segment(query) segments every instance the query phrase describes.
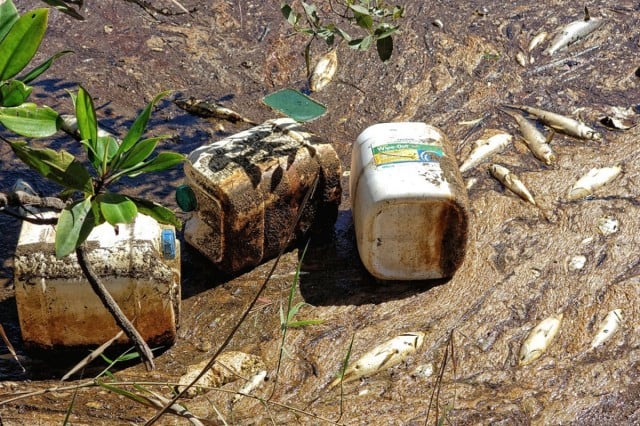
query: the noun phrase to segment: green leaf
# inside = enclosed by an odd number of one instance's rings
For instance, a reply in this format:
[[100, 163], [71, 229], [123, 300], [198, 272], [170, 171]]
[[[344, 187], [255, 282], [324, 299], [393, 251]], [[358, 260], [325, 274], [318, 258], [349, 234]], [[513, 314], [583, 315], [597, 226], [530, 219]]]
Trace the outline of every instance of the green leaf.
[[368, 14], [356, 13], [354, 15], [356, 22], [358, 25], [360, 27], [367, 30], [371, 30], [373, 27], [373, 17], [367, 13]]
[[75, 106], [78, 129], [82, 139], [88, 142], [88, 144], [92, 147], [94, 152], [97, 152], [97, 121], [93, 101], [91, 97], [81, 85], [75, 98], [76, 99]]
[[19, 15], [16, 8], [12, 1], [4, 1], [0, 0], [0, 41], [2, 41], [11, 28], [19, 18]]
[[309, 20], [314, 26], [318, 26], [319, 22], [319, 18], [317, 14], [316, 7], [315, 5], [311, 4], [309, 4], [303, 1], [304, 2], [301, 2], [307, 16]]
[[109, 135], [105, 136], [98, 136], [96, 145], [95, 160], [96, 164], [94, 165], [98, 171], [98, 165], [102, 164], [103, 166], [109, 163], [116, 154], [119, 148], [119, 144], [117, 140], [112, 136]]
[[139, 142], [134, 145], [129, 152], [126, 153], [118, 167], [122, 169], [130, 168], [135, 166], [147, 159], [152, 154], [156, 147], [158, 142], [165, 137], [156, 137], [154, 138], [146, 139]]
[[298, 23], [300, 16], [294, 12], [290, 5], [283, 3], [281, 6], [281, 11], [285, 19], [293, 26], [294, 26]]
[[18, 142], [9, 142], [16, 155], [28, 166], [39, 173], [46, 178], [67, 188], [71, 188], [89, 194], [93, 194], [93, 188], [91, 176], [84, 166], [69, 153], [63, 150], [57, 151], [47, 148], [41, 149], [29, 147], [25, 141]]
[[335, 28], [335, 33], [339, 35], [341, 37], [346, 41], [348, 42], [352, 40], [352, 37], [347, 33], [340, 28], [338, 27]]
[[370, 15], [369, 9], [357, 4], [350, 4], [349, 7], [355, 14], [366, 15]]
[[170, 91], [165, 91], [160, 93], [150, 102], [136, 119], [123, 140], [118, 151], [118, 154], [125, 152], [132, 148], [134, 144], [138, 141], [144, 132], [153, 107], [160, 99], [172, 92]]
[[8, 80], [24, 69], [36, 53], [44, 36], [47, 27], [48, 13], [48, 9], [42, 8], [28, 12], [23, 15], [16, 21], [0, 44], [0, 80]]
[[74, 110], [76, 109], [77, 98], [77, 94], [71, 91], [65, 89], [66, 93], [67, 92], [71, 99]]
[[394, 20], [403, 17], [404, 13], [404, 10], [402, 6], [398, 5], [394, 7], [392, 17]]
[[55, 7], [59, 11], [68, 15], [78, 20], [84, 20], [84, 17], [78, 13], [75, 9], [71, 8], [66, 2], [59, 0], [41, 0], [44, 2]]
[[67, 207], [61, 212], [56, 228], [55, 249], [57, 258], [61, 258], [71, 253], [86, 240], [95, 225], [94, 217], [91, 211], [91, 205], [92, 203], [90, 198], [86, 198], [75, 203]]
[[127, 173], [128, 176], [133, 177], [142, 173], [162, 171], [170, 168], [184, 161], [185, 156], [181, 154], [172, 152], [161, 152], [156, 157], [149, 161], [144, 163], [141, 167], [133, 171]]
[[329, 45], [333, 45], [333, 44], [335, 40], [335, 33], [333, 29], [331, 27], [327, 26], [328, 27], [322, 27], [318, 30], [317, 35], [324, 40]]
[[364, 38], [358, 39], [354, 39], [348, 42], [348, 44], [350, 48], [359, 50], [364, 51], [368, 50], [371, 46], [373, 42], [373, 37], [370, 35]]
[[[300, 302], [293, 306], [289, 306], [289, 308], [287, 316], [287, 323], [289, 323], [302, 307], [306, 305], [306, 303], [304, 302]], [[296, 283], [297, 282], [294, 282], [294, 287]], [[295, 291], [295, 286], [294, 289]]]
[[58, 121], [59, 116], [57, 112], [47, 106], [39, 107], [35, 104], [31, 103], [25, 103], [21, 105], [13, 107], [0, 107], [0, 123], [10, 130], [22, 136], [38, 138], [41, 137], [48, 137], [56, 133], [59, 128]]
[[382, 62], [387, 62], [390, 58], [392, 54], [393, 48], [393, 41], [391, 36], [379, 39], [376, 42], [376, 46], [379, 57]]
[[2, 107], [11, 107], [18, 106], [24, 103], [32, 92], [33, 88], [24, 84], [22, 81], [16, 80], [10, 80], [0, 86], [0, 99]]
[[386, 37], [388, 37], [395, 33], [399, 30], [398, 26], [391, 25], [389, 24], [383, 23], [378, 26], [374, 32], [374, 36], [378, 39], [382, 39]]
[[303, 327], [313, 325], [317, 325], [322, 324], [326, 321], [325, 320], [317, 319], [310, 319], [308, 320], [290, 321], [287, 325], [288, 328]]
[[39, 65], [27, 74], [18, 79], [27, 84], [34, 80], [38, 77], [44, 72], [49, 69], [53, 62], [62, 56], [69, 53], [75, 53], [70, 50], [66, 50], [57, 53], [44, 62]]
[[120, 395], [136, 402], [140, 404], [145, 405], [150, 407], [154, 407], [154, 404], [146, 397], [137, 394], [133, 392], [128, 391], [125, 389], [114, 386], [98, 381], [98, 385], [116, 394]]
[[138, 211], [135, 203], [125, 196], [120, 194], [107, 192], [107, 193], [96, 196], [96, 201], [99, 205], [102, 214], [106, 221], [113, 225], [120, 223], [131, 223], [136, 216]]
[[180, 221], [172, 211], [157, 203], [150, 201], [134, 197], [129, 197], [136, 205], [138, 212], [151, 217], [161, 224], [168, 224], [172, 225], [177, 229], [181, 229], [182, 225]]
[[91, 208], [95, 223], [95, 227], [106, 222], [106, 220], [103, 215], [100, 208], [100, 204], [97, 200], [96, 196], [92, 201]]

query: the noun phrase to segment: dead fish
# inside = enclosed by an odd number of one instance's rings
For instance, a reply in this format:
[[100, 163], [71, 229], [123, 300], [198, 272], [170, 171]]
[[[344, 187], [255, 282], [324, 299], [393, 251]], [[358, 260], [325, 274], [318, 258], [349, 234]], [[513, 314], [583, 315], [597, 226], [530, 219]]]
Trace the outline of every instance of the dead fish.
[[583, 255], [575, 255], [573, 256], [568, 256], [565, 258], [564, 267], [566, 273], [571, 272], [575, 272], [583, 269], [588, 259]]
[[502, 110], [511, 116], [515, 120], [518, 125], [524, 141], [527, 145], [535, 157], [547, 165], [551, 165], [556, 162], [556, 158], [549, 144], [549, 143], [553, 136], [553, 132], [548, 138], [540, 131], [538, 129], [535, 124], [520, 114], [511, 112], [506, 110]]
[[331, 81], [337, 70], [338, 63], [336, 50], [333, 49], [320, 58], [309, 78], [310, 91], [316, 92], [321, 90]]
[[606, 216], [599, 219], [598, 224], [598, 228], [601, 234], [605, 236], [611, 235], [619, 231], [619, 221], [614, 217], [610, 216]]
[[467, 158], [460, 167], [460, 172], [463, 173], [479, 164], [492, 155], [502, 150], [511, 142], [512, 138], [510, 134], [500, 131], [490, 129], [484, 132], [482, 138], [476, 141], [475, 146], [472, 150]]
[[262, 385], [265, 381], [267, 374], [267, 370], [261, 370], [255, 374], [238, 390], [238, 394], [235, 395], [230, 404], [234, 404], [241, 398], [241, 394], [248, 395], [254, 390]]
[[491, 164], [489, 167], [490, 173], [506, 187], [526, 201], [534, 205], [537, 205], [532, 195], [521, 180], [514, 174], [510, 172], [510, 170], [503, 166], [496, 164]]
[[538, 108], [521, 105], [504, 105], [509, 108], [519, 109], [528, 113], [536, 117], [545, 124], [565, 134], [579, 138], [600, 141], [603, 136], [580, 121], [563, 115], [543, 110]]
[[589, 196], [596, 190], [613, 180], [622, 173], [622, 168], [616, 165], [616, 166], [600, 168], [593, 168], [585, 175], [577, 180], [568, 193], [567, 200], [574, 201]]
[[591, 343], [591, 349], [594, 349], [611, 338], [612, 336], [618, 329], [622, 324], [623, 318], [621, 309], [614, 309], [608, 313], [600, 324], [598, 329]]
[[585, 38], [602, 25], [604, 21], [602, 18], [594, 18], [590, 17], [587, 7], [585, 7], [584, 12], [585, 12], [584, 19], [571, 22], [563, 28], [553, 40], [548, 48], [543, 53], [547, 55], [552, 55], [558, 51], [564, 49], [578, 41]]
[[561, 322], [563, 318], [563, 314], [561, 313], [547, 318], [542, 321], [529, 332], [520, 349], [518, 362], [519, 366], [524, 366], [529, 364], [541, 357], [546, 350], [557, 333], [560, 327]]
[[469, 179], [468, 179], [466, 184], [465, 186], [467, 190], [469, 190], [478, 183], [478, 178], [474, 177], [473, 177]]
[[406, 332], [382, 344], [377, 346], [363, 355], [356, 363], [349, 366], [346, 370], [342, 378], [338, 377], [328, 386], [329, 390], [341, 382], [344, 383], [375, 374], [383, 369], [390, 368], [402, 362], [410, 355], [414, 353], [424, 344], [425, 332]]
[[257, 123], [243, 116], [238, 113], [215, 102], [203, 100], [199, 100], [191, 96], [189, 99], [175, 99], [174, 102], [180, 108], [194, 115], [206, 118], [212, 118], [224, 120], [234, 123], [240, 122], [244, 122], [255, 125]]
[[617, 130], [628, 130], [636, 126], [638, 120], [636, 111], [632, 108], [624, 108], [615, 106], [611, 106], [608, 114], [599, 118], [600, 123], [610, 128]]
[[533, 51], [536, 47], [543, 43], [546, 38], [548, 34], [544, 31], [542, 31], [532, 38], [528, 46], [528, 50], [529, 52]]
[[[218, 387], [242, 377], [248, 377], [258, 372], [266, 369], [265, 364], [259, 356], [236, 351], [230, 351], [220, 354], [213, 365], [185, 394], [189, 398], [206, 392], [210, 389], [204, 389], [202, 388]], [[177, 391], [179, 392], [193, 381], [207, 365], [210, 360], [205, 360], [197, 364], [189, 366], [186, 373], [180, 377]]]
[[522, 66], [522, 67], [526, 67], [528, 63], [527, 55], [523, 52], [523, 51], [519, 50], [515, 57], [518, 64]]
[[628, 130], [634, 127], [635, 123], [631, 122], [631, 121], [609, 116], [605, 116], [600, 119], [600, 121], [602, 124], [610, 128], [617, 130]]

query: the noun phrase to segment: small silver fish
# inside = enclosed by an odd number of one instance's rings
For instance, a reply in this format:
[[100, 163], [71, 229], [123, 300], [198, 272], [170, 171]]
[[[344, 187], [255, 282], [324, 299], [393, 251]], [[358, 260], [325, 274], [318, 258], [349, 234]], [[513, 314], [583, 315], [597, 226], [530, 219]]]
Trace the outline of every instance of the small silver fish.
[[333, 49], [320, 58], [309, 78], [310, 91], [316, 92], [321, 90], [331, 81], [337, 70], [338, 62], [336, 49]]
[[241, 122], [245, 122], [251, 124], [258, 124], [253, 121], [228, 108], [225, 107], [215, 102], [203, 100], [199, 100], [191, 96], [189, 99], [175, 99], [174, 102], [180, 108], [194, 115], [206, 118], [212, 118], [224, 120], [234, 123]]
[[543, 110], [538, 108], [521, 105], [504, 105], [509, 108], [519, 109], [528, 113], [536, 117], [545, 124], [565, 134], [579, 138], [600, 141], [603, 136], [580, 121], [563, 115]]
[[528, 51], [530, 52], [534, 50], [537, 46], [544, 42], [548, 34], [544, 31], [542, 31], [532, 38], [528, 46]]
[[601, 234], [605, 236], [609, 236], [619, 231], [619, 220], [614, 217], [610, 216], [606, 216], [599, 219], [598, 224], [598, 228]]
[[590, 17], [587, 7], [585, 7], [585, 14], [584, 19], [571, 22], [563, 28], [553, 40], [548, 48], [543, 53], [547, 55], [552, 55], [558, 51], [562, 50], [582, 39], [585, 38], [602, 25], [604, 21], [602, 18], [594, 18]]
[[539, 131], [535, 124], [518, 113], [513, 113], [506, 110], [502, 110], [513, 118], [518, 125], [524, 141], [527, 145], [535, 157], [547, 165], [551, 165], [556, 162], [556, 158], [549, 144], [549, 142], [553, 136], [553, 132], [548, 138], [540, 131]]
[[614, 309], [608, 313], [599, 326], [598, 330], [591, 343], [591, 349], [594, 349], [611, 338], [613, 334], [617, 331], [622, 324], [623, 318], [621, 309]]
[[[248, 377], [260, 371], [266, 370], [266, 366], [260, 357], [255, 355], [236, 351], [229, 351], [220, 354], [213, 365], [193, 386], [189, 388], [185, 394], [188, 397], [193, 397], [207, 392], [209, 387], [218, 387], [236, 380], [241, 377]], [[199, 363], [189, 366], [186, 373], [180, 377], [179, 381], [178, 392], [195, 380], [200, 373], [208, 364], [210, 360], [205, 360]]]
[[529, 61], [528, 60], [527, 56], [524, 52], [520, 50], [515, 56], [517, 63], [523, 67], [525, 67], [527, 66]]
[[363, 355], [356, 363], [349, 366], [346, 370], [342, 378], [338, 377], [329, 385], [328, 390], [334, 387], [342, 381], [344, 383], [377, 373], [383, 369], [390, 368], [402, 362], [410, 355], [414, 353], [424, 344], [425, 332], [406, 332], [382, 344], [377, 346]]
[[235, 395], [231, 402], [232, 405], [236, 403], [240, 399], [242, 394], [248, 395], [254, 390], [261, 386], [265, 382], [267, 374], [266, 370], [259, 371], [251, 377], [249, 379], [238, 391], [238, 394]]
[[549, 317], [542, 321], [529, 332], [521, 347], [519, 354], [518, 365], [523, 366], [528, 365], [542, 356], [559, 330], [564, 314], [561, 313]]
[[509, 134], [499, 130], [487, 129], [483, 134], [481, 139], [477, 140], [474, 147], [467, 158], [460, 167], [460, 172], [463, 173], [479, 164], [487, 159], [492, 155], [503, 150], [512, 140], [512, 136]]
[[534, 205], [537, 205], [532, 195], [521, 180], [514, 174], [510, 172], [510, 170], [503, 166], [496, 164], [491, 164], [489, 167], [490, 173], [506, 187], [526, 201]]
[[616, 166], [600, 168], [593, 168], [585, 175], [578, 179], [569, 191], [567, 197], [568, 200], [573, 201], [589, 196], [596, 190], [613, 180], [622, 173], [622, 168], [616, 165]]

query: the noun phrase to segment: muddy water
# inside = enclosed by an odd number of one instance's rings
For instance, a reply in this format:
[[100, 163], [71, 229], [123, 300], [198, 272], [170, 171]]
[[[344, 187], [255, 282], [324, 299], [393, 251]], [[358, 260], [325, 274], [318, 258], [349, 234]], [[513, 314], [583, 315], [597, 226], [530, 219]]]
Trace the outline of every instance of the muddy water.
[[[551, 141], [559, 163], [550, 167], [540, 164], [516, 136], [514, 144], [492, 159], [516, 172], [537, 198], [540, 209], [523, 202], [490, 177], [484, 166], [467, 172], [463, 178], [479, 180], [470, 190], [471, 220], [467, 260], [449, 282], [377, 283], [362, 270], [355, 251], [346, 177], [344, 198], [333, 238], [313, 243], [303, 265], [296, 301], [310, 303], [299, 311], [298, 318], [325, 320], [319, 325], [289, 330], [277, 385], [274, 377], [280, 349], [279, 305], [285, 302], [300, 251], [286, 253], [256, 307], [232, 339], [229, 348], [260, 355], [270, 370], [270, 381], [257, 394], [268, 397], [276, 383], [272, 401], [337, 421], [355, 424], [420, 424], [435, 421], [434, 407], [427, 416], [431, 394], [439, 387], [438, 411], [454, 424], [638, 423], [639, 317], [638, 217], [640, 130], [613, 131], [598, 122], [613, 106], [627, 108], [640, 103], [638, 2], [594, 2], [588, 5], [592, 15], [606, 17], [605, 25], [590, 37], [551, 57], [541, 55], [544, 46], [531, 52], [534, 62], [522, 67], [514, 58], [540, 30], [550, 31], [581, 16], [583, 5], [554, 1], [542, 8], [531, 2], [407, 2], [407, 16], [389, 64], [380, 64], [374, 53], [358, 53], [339, 46], [339, 70], [332, 84], [313, 97], [329, 106], [329, 112], [308, 127], [334, 144], [347, 170], [352, 140], [368, 125], [389, 120], [421, 120], [440, 127], [455, 144], [461, 161], [484, 129], [495, 128], [518, 134], [512, 119], [495, 109], [502, 103], [524, 103], [580, 117], [605, 135], [602, 142], [582, 141], [558, 134]], [[257, 121], [275, 115], [258, 99], [282, 87], [305, 88], [304, 39], [292, 35], [280, 18], [277, 3], [221, 1], [206, 3], [184, 0], [183, 6], [197, 9], [188, 15], [162, 15], [129, 2], [93, 2], [86, 7], [87, 22], [79, 24], [53, 12], [44, 54], [71, 47], [76, 53], [61, 59], [38, 86], [36, 100], [64, 109], [70, 106], [63, 90], [80, 81], [94, 95], [105, 125], [118, 132], [156, 92], [170, 87], [186, 95], [215, 99]], [[269, 262], [237, 278], [214, 273], [198, 253], [186, 246], [183, 252], [183, 309], [178, 343], [158, 357], [158, 370], [148, 374], [138, 365], [118, 370], [118, 379], [172, 383], [191, 365], [210, 356], [230, 331], [274, 264]], [[381, 342], [406, 331], [426, 331], [425, 345], [404, 363], [366, 379], [345, 385], [342, 401], [338, 390], [325, 390], [339, 370], [352, 338], [354, 359]], [[230, 424], [282, 423], [322, 424], [320, 420], [271, 403], [268, 410], [256, 400], [243, 399], [230, 410], [229, 394], [213, 391], [186, 402], [193, 413], [216, 421], [215, 406]], [[153, 127], [176, 136], [164, 147], [185, 152], [244, 127], [194, 119], [166, 101], [154, 114]], [[71, 421], [88, 424], [143, 423], [154, 411], [93, 387], [78, 392]], [[53, 392], [0, 406], [0, 414], [5, 424], [60, 424], [73, 396], [70, 392]], [[51, 387], [62, 370], [49, 358], [32, 358], [22, 353], [28, 372], [22, 373], [11, 360], [0, 359], [2, 401], [15, 392]], [[0, 320], [12, 341], [21, 351], [11, 280], [11, 256], [19, 224], [1, 215], [3, 234], [0, 250], [2, 294]], [[561, 311], [565, 316], [559, 332], [545, 354], [533, 364], [519, 368], [517, 358], [523, 338], [539, 321]], [[622, 164], [624, 174], [586, 200], [568, 203], [565, 196], [572, 183], [591, 168]], [[133, 191], [174, 206], [173, 189], [182, 181], [182, 171], [173, 171], [152, 182], [135, 182]], [[602, 348], [586, 351], [601, 319], [614, 308], [623, 309], [624, 325]], [[23, 171], [4, 145], [0, 147], [0, 188], [7, 189]], [[609, 215], [620, 221], [619, 232], [606, 236], [598, 231], [598, 220]], [[436, 380], [451, 338], [456, 363], [449, 359], [439, 385]], [[573, 255], [587, 258], [582, 270], [569, 267]], [[170, 0], [148, 3], [178, 11]], [[38, 191], [52, 194], [56, 189], [36, 182]], [[487, 117], [477, 129], [463, 122]], [[165, 424], [187, 423], [167, 415]], [[314, 56], [324, 51], [320, 42], [312, 47]], [[224, 386], [235, 391], [242, 384], [238, 381]]]

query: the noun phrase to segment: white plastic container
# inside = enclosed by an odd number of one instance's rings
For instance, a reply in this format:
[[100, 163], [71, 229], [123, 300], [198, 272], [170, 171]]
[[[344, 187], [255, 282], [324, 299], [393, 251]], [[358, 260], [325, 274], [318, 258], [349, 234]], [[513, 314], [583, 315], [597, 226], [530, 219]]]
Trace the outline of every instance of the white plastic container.
[[464, 259], [467, 236], [467, 197], [453, 151], [443, 133], [435, 127], [419, 122], [383, 123], [371, 126], [361, 133], [353, 147], [350, 180], [350, 187], [354, 225], [359, 254], [366, 269], [377, 278], [387, 280], [417, 280], [442, 278], [452, 276]]
[[[14, 260], [15, 293], [21, 332], [25, 346], [31, 349], [72, 349], [100, 345], [114, 336], [120, 330], [112, 316], [103, 305], [80, 269], [75, 253], [60, 259], [55, 258], [55, 228], [50, 225], [39, 225], [23, 221]], [[180, 305], [180, 248], [172, 226], [161, 225], [149, 216], [139, 214], [133, 223], [116, 225], [118, 230], [106, 223], [94, 228], [85, 243], [88, 259], [111, 295], [145, 340], [152, 346], [170, 345], [175, 341]], [[125, 345], [129, 339], [124, 335], [118, 342]]]
[[[305, 130], [303, 126], [286, 117], [267, 121], [252, 128], [199, 148], [190, 153], [184, 165], [186, 184], [193, 190], [198, 206], [185, 221], [184, 239], [208, 258], [217, 268], [230, 274], [236, 274], [275, 256], [290, 244], [289, 237], [294, 226], [296, 239], [308, 231], [321, 233], [333, 228], [341, 198], [341, 162], [332, 145]], [[314, 194], [305, 205], [301, 218], [297, 222], [300, 206], [317, 177], [318, 179]]]

